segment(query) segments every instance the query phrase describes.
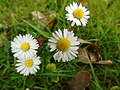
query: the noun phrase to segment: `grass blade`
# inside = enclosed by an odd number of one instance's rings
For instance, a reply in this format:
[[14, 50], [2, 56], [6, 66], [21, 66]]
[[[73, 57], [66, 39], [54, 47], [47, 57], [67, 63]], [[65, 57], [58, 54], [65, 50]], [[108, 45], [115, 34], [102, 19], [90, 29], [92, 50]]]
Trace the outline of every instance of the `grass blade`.
[[42, 35], [47, 38], [50, 38], [50, 34], [46, 32], [41, 30], [30, 23], [28, 21], [24, 20], [23, 21], [31, 27]]

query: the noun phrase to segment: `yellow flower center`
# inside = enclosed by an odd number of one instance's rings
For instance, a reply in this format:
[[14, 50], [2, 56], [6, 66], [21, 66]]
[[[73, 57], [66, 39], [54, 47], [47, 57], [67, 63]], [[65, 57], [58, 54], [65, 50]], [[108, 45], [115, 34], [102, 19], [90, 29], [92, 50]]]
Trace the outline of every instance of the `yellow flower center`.
[[69, 40], [65, 38], [60, 38], [62, 39], [58, 40], [57, 45], [58, 50], [62, 51], [66, 51], [69, 50], [70, 46], [70, 41]]
[[21, 45], [21, 49], [25, 51], [27, 51], [30, 47], [28, 43], [24, 43]]
[[79, 9], [75, 9], [73, 12], [74, 17], [79, 19], [83, 17], [84, 15], [84, 14], [83, 10], [78, 8]]
[[31, 67], [33, 65], [33, 61], [31, 60], [26, 60], [25, 63], [26, 68], [27, 67]]

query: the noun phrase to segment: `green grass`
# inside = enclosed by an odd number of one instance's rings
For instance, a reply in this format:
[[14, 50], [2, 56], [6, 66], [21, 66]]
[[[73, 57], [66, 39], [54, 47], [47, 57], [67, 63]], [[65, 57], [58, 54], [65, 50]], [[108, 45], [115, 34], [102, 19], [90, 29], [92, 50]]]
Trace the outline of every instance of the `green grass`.
[[[90, 18], [88, 23], [86, 27], [80, 27], [74, 26], [72, 29], [70, 26], [70, 22], [65, 19], [65, 13], [66, 15], [65, 7], [74, 1], [72, 0], [0, 0], [0, 32], [1, 34], [6, 33], [5, 38], [1, 35], [0, 34], [0, 39], [4, 39], [3, 41], [3, 45], [0, 45], [0, 90], [23, 90], [27, 88], [29, 88], [32, 90], [67, 90], [68, 88], [68, 82], [77, 72], [82, 70], [86, 70], [90, 71], [93, 77], [92, 81], [90, 83], [89, 90], [110, 90], [110, 88], [114, 86], [119, 86], [120, 88], [120, 24], [120, 1], [118, 0], [87, 0], [88, 4], [87, 6], [90, 11]], [[102, 50], [102, 54], [103, 60], [112, 60], [113, 64], [113, 65], [109, 66], [105, 65], [85, 65], [79, 62], [78, 61], [77, 59], [66, 63], [60, 62], [59, 63], [54, 61], [52, 57], [54, 53], [50, 53], [49, 48], [47, 45], [48, 38], [50, 34], [54, 31], [58, 30], [60, 27], [60, 29], [67, 28], [74, 31], [75, 35], [82, 39], [90, 41], [98, 45]], [[38, 50], [38, 54], [41, 58], [42, 63], [40, 66], [41, 69], [35, 74], [37, 75], [31, 75], [27, 77], [25, 77], [16, 72], [15, 66], [16, 62], [16, 58], [14, 58], [12, 53], [11, 52], [10, 43], [16, 35], [20, 34], [19, 33], [23, 34], [28, 33], [32, 34], [33, 36], [37, 38], [39, 36], [44, 36], [44, 41], [42, 47]], [[51, 12], [56, 12], [56, 16], [53, 17], [56, 21], [56, 22], [55, 26], [51, 29], [47, 26], [43, 27], [45, 26], [40, 25], [37, 21], [33, 21], [31, 18], [31, 12], [33, 11], [39, 11], [45, 14], [45, 15], [49, 15], [53, 13]], [[57, 71], [53, 73], [51, 73], [46, 71], [46, 66], [50, 63], [55, 63], [56, 65]], [[56, 83], [53, 81], [59, 81]], [[24, 22], [26, 21], [30, 23], [28, 23]], [[59, 80], [58, 79], [59, 76]]]

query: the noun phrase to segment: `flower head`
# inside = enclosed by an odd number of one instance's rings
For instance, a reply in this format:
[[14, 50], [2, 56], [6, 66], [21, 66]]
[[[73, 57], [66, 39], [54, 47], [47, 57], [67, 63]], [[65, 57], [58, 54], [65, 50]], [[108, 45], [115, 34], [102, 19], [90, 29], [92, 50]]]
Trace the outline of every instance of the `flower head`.
[[65, 9], [68, 13], [66, 15], [67, 20], [68, 20], [72, 21], [71, 26], [74, 26], [76, 24], [78, 26], [86, 26], [87, 22], [88, 22], [88, 18], [90, 18], [89, 14], [90, 12], [86, 10], [88, 9], [83, 6], [82, 5], [80, 2], [79, 6], [77, 3], [73, 2], [74, 3], [69, 5], [71, 6], [67, 6]]
[[78, 47], [79, 43], [77, 40], [77, 37], [74, 37], [74, 33], [72, 31], [70, 32], [66, 29], [65, 28], [63, 34], [62, 31], [59, 29], [58, 31], [54, 31], [56, 32], [52, 34], [54, 36], [50, 38], [49, 41], [48, 45], [49, 45], [51, 49], [50, 52], [54, 51], [54, 50], [58, 51], [54, 54], [54, 59], [57, 60], [58, 60], [58, 63], [61, 59], [63, 62], [69, 61], [76, 58], [74, 57], [77, 57], [78, 51], [76, 50], [80, 47]]
[[13, 49], [11, 49], [14, 54], [14, 57], [19, 57], [17, 58], [24, 57], [31, 57], [35, 55], [36, 55], [37, 51], [34, 49], [38, 49], [39, 45], [37, 44], [37, 40], [32, 37], [32, 35], [28, 34], [22, 36], [20, 33], [19, 35], [15, 37], [13, 41], [11, 43], [11, 48]]
[[19, 58], [17, 61], [16, 68], [18, 73], [19, 71], [21, 75], [22, 73], [25, 77], [26, 76], [30, 74], [33, 74], [37, 72], [37, 69], [41, 69], [39, 67], [40, 62], [41, 64], [40, 57], [34, 56], [33, 57], [29, 57]]

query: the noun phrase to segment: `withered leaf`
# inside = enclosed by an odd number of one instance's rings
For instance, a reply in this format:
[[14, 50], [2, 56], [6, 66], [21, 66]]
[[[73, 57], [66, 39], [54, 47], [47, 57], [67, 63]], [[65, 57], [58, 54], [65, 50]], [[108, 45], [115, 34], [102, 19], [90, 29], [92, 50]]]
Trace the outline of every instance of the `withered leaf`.
[[53, 20], [48, 24], [50, 25], [48, 25], [50, 29], [55, 25], [55, 20]]
[[38, 11], [35, 11], [31, 12], [32, 16], [32, 20], [34, 20], [39, 21], [37, 22], [44, 26], [46, 26], [48, 22], [47, 17], [42, 13]]
[[65, 0], [61, 0], [63, 4], [65, 1]]
[[0, 70], [2, 67], [2, 65], [0, 65]]
[[87, 6], [88, 2], [87, 4], [87, 0], [78, 0], [78, 4], [82, 3], [84, 5], [82, 6]]
[[82, 46], [80, 47], [83, 47], [79, 49], [79, 52], [78, 57], [81, 61], [81, 62], [85, 64], [89, 64], [89, 59], [91, 63], [94, 64], [104, 64], [111, 65], [112, 63], [112, 61], [108, 60], [102, 60], [102, 53], [100, 47], [95, 44], [92, 43], [81, 39], [78, 39], [81, 44], [82, 42]]
[[69, 87], [69, 90], [85, 90], [85, 88], [89, 86], [89, 82], [91, 81], [92, 77], [89, 71], [82, 71], [78, 72], [68, 83]]
[[40, 47], [41, 47], [44, 39], [43, 37], [38, 37], [37, 39], [39, 46]]
[[95, 64], [101, 64], [110, 65], [114, 63], [110, 60], [104, 60], [106, 61], [101, 60], [97, 62], [92, 63]]
[[35, 11], [31, 12], [32, 16], [32, 20], [36, 21], [42, 25], [43, 26], [47, 26], [48, 24], [49, 28], [51, 28], [55, 25], [55, 21], [53, 17], [54, 16], [57, 14], [54, 12], [50, 12], [52, 13], [48, 15], [44, 13], [38, 11]]

